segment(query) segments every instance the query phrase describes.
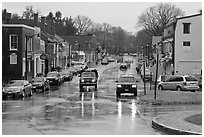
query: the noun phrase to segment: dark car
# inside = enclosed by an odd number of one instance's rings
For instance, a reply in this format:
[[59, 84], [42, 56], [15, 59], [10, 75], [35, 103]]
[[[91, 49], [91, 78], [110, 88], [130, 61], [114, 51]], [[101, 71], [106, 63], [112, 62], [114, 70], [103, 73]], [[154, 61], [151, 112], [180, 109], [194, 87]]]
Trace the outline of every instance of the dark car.
[[52, 85], [60, 85], [60, 80], [61, 82], [59, 72], [55, 71], [50, 71], [52, 72], [48, 72], [47, 76], [47, 80], [49, 80], [51, 86]]
[[29, 95], [30, 96], [32, 96], [32, 85], [29, 81], [25, 80], [12, 80], [4, 87], [2, 92], [3, 98], [5, 98], [10, 95], [14, 98], [14, 97], [18, 95], [22, 97], [25, 97]]
[[101, 64], [104, 65], [108, 65], [109, 63], [108, 64], [108, 59], [106, 57], [102, 59]]
[[97, 89], [98, 75], [98, 73], [96, 69], [87, 69], [83, 71], [82, 71], [80, 75], [78, 76], [80, 76], [79, 85], [80, 91], [84, 90], [83, 89], [83, 86], [94, 86], [95, 88], [96, 89]]
[[32, 90], [38, 92], [36, 91], [41, 90], [43, 92], [50, 89], [49, 81], [45, 78], [47, 77], [36, 77], [32, 79]]
[[135, 79], [134, 75], [130, 74], [124, 74], [122, 75], [121, 75], [117, 81], [115, 82], [117, 82], [116, 91], [116, 97], [120, 97], [122, 93], [133, 93], [135, 97], [136, 95], [137, 97], [137, 83], [135, 82], [139, 82]]
[[37, 73], [36, 76], [37, 77], [45, 77], [45, 74], [41, 73]]
[[60, 72], [62, 74], [60, 75], [64, 75], [63, 76], [64, 81], [71, 81], [73, 78], [73, 72], [71, 71], [66, 71], [68, 70]]
[[120, 70], [122, 71], [126, 71], [128, 67], [126, 63], [122, 63], [120, 66]]

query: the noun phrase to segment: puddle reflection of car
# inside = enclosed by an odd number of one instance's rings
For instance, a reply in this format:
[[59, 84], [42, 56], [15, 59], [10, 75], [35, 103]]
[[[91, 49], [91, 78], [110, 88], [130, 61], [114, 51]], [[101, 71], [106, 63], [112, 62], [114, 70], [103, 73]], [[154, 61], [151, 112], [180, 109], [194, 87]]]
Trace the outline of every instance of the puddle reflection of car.
[[121, 96], [122, 93], [131, 93], [135, 95], [133, 96], [137, 96], [137, 84], [138, 80], [135, 79], [134, 75], [130, 74], [124, 74], [120, 75], [119, 79], [115, 81], [117, 82], [116, 89], [116, 96], [117, 98]]
[[8, 96], [12, 96], [14, 98], [17, 96], [25, 97], [28, 96], [32, 96], [32, 85], [29, 81], [25, 80], [13, 80], [9, 82], [3, 89], [3, 98], [6, 98]]
[[50, 89], [49, 81], [45, 78], [47, 77], [36, 77], [32, 79], [32, 90], [36, 92], [39, 90], [42, 92], [46, 92], [45, 91]]
[[167, 79], [166, 80], [159, 83], [158, 85], [158, 89], [161, 90], [174, 90], [181, 91], [183, 90], [195, 92], [196, 91], [199, 89], [198, 82], [198, 81], [195, 77], [186, 75], [187, 76], [178, 75], [175, 75], [171, 76]]
[[78, 76], [80, 77], [79, 84], [80, 91], [83, 91], [83, 86], [94, 86], [96, 91], [97, 87], [98, 77], [98, 73], [96, 69], [88, 69], [83, 71], [82, 71], [80, 75]]

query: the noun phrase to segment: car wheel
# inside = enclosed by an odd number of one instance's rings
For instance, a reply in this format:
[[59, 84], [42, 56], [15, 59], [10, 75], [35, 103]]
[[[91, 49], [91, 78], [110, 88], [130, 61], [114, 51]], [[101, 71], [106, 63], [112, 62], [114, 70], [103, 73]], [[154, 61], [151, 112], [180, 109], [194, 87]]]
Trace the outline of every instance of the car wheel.
[[50, 90], [50, 85], [48, 85], [47, 90]]
[[163, 90], [163, 89], [162, 85], [159, 85], [158, 88], [159, 90]]
[[80, 92], [83, 91], [83, 86], [80, 85], [79, 88], [80, 88]]
[[12, 98], [15, 98], [17, 96], [14, 94], [13, 93]]
[[118, 92], [116, 92], [116, 97], [119, 98], [120, 97], [120, 93]]
[[32, 94], [32, 90], [31, 89], [29, 95], [31, 98]]
[[97, 90], [97, 85], [95, 85], [95, 90]]
[[177, 91], [182, 91], [182, 88], [179, 86], [177, 86]]
[[22, 99], [23, 98], [27, 95], [25, 95], [25, 91], [23, 91], [21, 95]]

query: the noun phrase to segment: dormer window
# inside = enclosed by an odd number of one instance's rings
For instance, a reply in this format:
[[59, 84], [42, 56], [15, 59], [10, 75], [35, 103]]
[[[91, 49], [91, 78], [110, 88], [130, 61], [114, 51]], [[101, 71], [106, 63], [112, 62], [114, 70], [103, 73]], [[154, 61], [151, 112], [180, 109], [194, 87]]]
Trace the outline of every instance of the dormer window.
[[9, 45], [11, 51], [12, 50], [18, 50], [18, 35], [13, 34], [9, 36], [10, 44], [9, 43], [10, 47]]

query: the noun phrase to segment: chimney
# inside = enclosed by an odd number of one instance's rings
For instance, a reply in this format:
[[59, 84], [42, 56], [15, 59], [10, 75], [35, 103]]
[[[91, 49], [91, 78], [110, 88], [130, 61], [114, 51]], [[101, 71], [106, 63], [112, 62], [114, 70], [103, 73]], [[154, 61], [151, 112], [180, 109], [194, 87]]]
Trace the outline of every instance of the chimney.
[[41, 18], [41, 27], [42, 31], [45, 31], [45, 17], [43, 15]]
[[36, 12], [34, 15], [34, 26], [38, 27], [38, 14]]

